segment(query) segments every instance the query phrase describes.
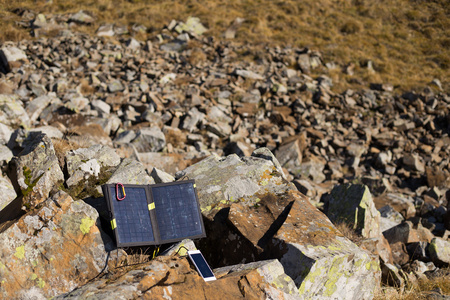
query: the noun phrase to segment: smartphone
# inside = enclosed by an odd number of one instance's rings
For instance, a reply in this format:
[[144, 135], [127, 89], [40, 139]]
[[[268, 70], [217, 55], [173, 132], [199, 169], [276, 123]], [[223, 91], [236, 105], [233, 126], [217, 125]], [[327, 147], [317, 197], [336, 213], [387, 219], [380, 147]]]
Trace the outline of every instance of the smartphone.
[[205, 281], [211, 281], [216, 280], [216, 278], [201, 252], [199, 251], [201, 250], [191, 250], [193, 251], [188, 251], [188, 255], [199, 273]]

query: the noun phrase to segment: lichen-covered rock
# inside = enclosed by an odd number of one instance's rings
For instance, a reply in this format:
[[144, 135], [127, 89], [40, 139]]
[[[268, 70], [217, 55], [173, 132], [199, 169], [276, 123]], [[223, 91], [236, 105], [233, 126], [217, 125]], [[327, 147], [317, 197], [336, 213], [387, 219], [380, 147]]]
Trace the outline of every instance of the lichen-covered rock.
[[76, 196], [82, 191], [88, 189], [91, 185], [101, 184], [109, 178], [114, 167], [118, 166], [120, 162], [120, 158], [113, 149], [106, 146], [98, 145], [99, 144], [86, 148], [82, 148], [68, 151], [66, 155], [66, 164], [69, 177], [66, 181], [66, 183], [72, 194]]
[[334, 224], [344, 222], [350, 225], [354, 229], [361, 232], [361, 235], [366, 238], [376, 238], [381, 237], [380, 218], [380, 214], [375, 207], [371, 194], [367, 186], [354, 184], [336, 185], [331, 192], [326, 213], [327, 215]]
[[432, 239], [431, 243], [429, 244], [428, 248], [430, 255], [431, 258], [435, 265], [445, 267], [450, 265], [450, 242], [447, 241], [441, 238], [436, 237]]
[[240, 157], [233, 154], [223, 158], [213, 155], [187, 168], [181, 172], [177, 173], [177, 178], [187, 178], [196, 180], [201, 210], [203, 214], [211, 217], [220, 209], [221, 205], [228, 205], [233, 202], [239, 201], [249, 204], [256, 204], [269, 191], [273, 194], [282, 194], [288, 190], [295, 190], [295, 185], [286, 183], [271, 160], [259, 157]]
[[8, 95], [0, 94], [0, 123], [10, 126], [14, 128], [21, 126], [25, 128], [29, 128], [31, 123], [27, 113], [23, 106], [23, 103], [19, 100], [17, 96], [13, 95]]
[[33, 208], [47, 198], [52, 190], [58, 189], [64, 180], [64, 176], [59, 165], [52, 142], [48, 136], [40, 132], [30, 132], [22, 145], [23, 149], [18, 156], [13, 158], [10, 163], [12, 174], [15, 178], [17, 182], [18, 188], [24, 196], [24, 205], [28, 208]]
[[2, 282], [0, 294], [3, 299], [28, 299], [34, 296], [38, 299], [50, 298], [59, 294], [69, 291], [93, 278], [105, 267], [107, 255], [104, 246], [111, 247], [111, 240], [100, 233], [98, 226], [99, 224], [97, 212], [90, 206], [81, 201], [74, 201], [67, 193], [59, 192], [52, 197], [43, 202], [39, 209], [34, 210], [21, 217], [17, 222], [0, 234], [0, 277]]
[[297, 192], [289, 192], [293, 202], [292, 208], [283, 224], [272, 239], [271, 256], [278, 257], [286, 272], [294, 281], [299, 289], [301, 297], [307, 299], [315, 298], [328, 299], [372, 299], [375, 291], [380, 282], [381, 273], [378, 258], [359, 248], [339, 232], [325, 215], [320, 212], [306, 199]]
[[120, 294], [120, 299], [219, 299], [284, 299], [288, 300], [299, 299], [297, 290], [291, 279], [284, 273], [283, 268], [277, 260], [263, 261], [246, 265], [241, 265], [217, 270], [217, 280], [206, 282], [198, 275], [197, 271], [190, 266], [187, 258], [161, 256], [136, 268], [117, 278], [110, 279], [102, 278], [68, 293], [58, 296], [52, 299], [116, 299]]

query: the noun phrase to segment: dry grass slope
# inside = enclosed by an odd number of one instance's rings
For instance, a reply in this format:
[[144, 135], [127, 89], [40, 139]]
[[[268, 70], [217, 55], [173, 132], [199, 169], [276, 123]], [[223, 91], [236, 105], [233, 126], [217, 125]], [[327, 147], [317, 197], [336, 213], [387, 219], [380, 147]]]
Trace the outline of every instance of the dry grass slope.
[[[314, 0], [297, 1], [249, 0], [210, 1], [177, 0], [160, 1], [152, 0], [80, 0], [76, 1], [60, 0], [47, 1], [43, 0], [0, 0], [0, 41], [24, 39], [28, 33], [14, 25], [19, 18], [13, 11], [19, 8], [45, 13], [73, 13], [82, 9], [97, 18], [97, 24], [90, 27], [80, 27], [81, 31], [94, 32], [99, 24], [109, 22], [122, 25], [143, 24], [148, 28], [148, 32], [137, 37], [145, 39], [157, 34], [172, 20], [185, 20], [189, 16], [197, 16], [210, 29], [208, 35], [220, 37], [226, 29], [237, 16], [247, 20], [238, 31], [237, 41], [258, 46], [265, 44], [307, 47], [321, 51], [326, 62], [335, 62], [341, 67], [351, 63], [355, 65], [355, 75], [345, 75], [338, 71], [330, 71], [338, 91], [352, 86], [358, 88], [372, 82], [390, 83], [402, 90], [421, 89], [436, 77], [443, 82], [445, 89], [449, 91], [450, 59], [450, 2], [446, 0]], [[371, 61], [376, 73], [370, 72], [366, 66]], [[254, 50], [256, 55], [262, 50]]]

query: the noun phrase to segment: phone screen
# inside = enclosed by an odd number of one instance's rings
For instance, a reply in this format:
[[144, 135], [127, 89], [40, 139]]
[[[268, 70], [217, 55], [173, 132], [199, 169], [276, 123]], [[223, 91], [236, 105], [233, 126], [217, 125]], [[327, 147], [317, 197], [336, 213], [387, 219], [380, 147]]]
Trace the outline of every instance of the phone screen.
[[202, 254], [200, 253], [191, 253], [190, 256], [191, 258], [194, 262], [203, 278], [214, 277], [214, 275], [209, 267]]

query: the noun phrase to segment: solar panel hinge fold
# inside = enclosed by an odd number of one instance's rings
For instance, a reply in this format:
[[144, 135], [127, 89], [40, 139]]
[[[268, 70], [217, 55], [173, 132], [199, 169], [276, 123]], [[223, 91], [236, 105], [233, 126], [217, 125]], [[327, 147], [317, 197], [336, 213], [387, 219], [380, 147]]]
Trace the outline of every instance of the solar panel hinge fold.
[[116, 219], [112, 219], [114, 220], [111, 220], [111, 225], [113, 231], [117, 226]]
[[154, 209], [155, 209], [155, 203], [153, 202], [149, 204], [148, 205], [148, 210], [150, 211]]

